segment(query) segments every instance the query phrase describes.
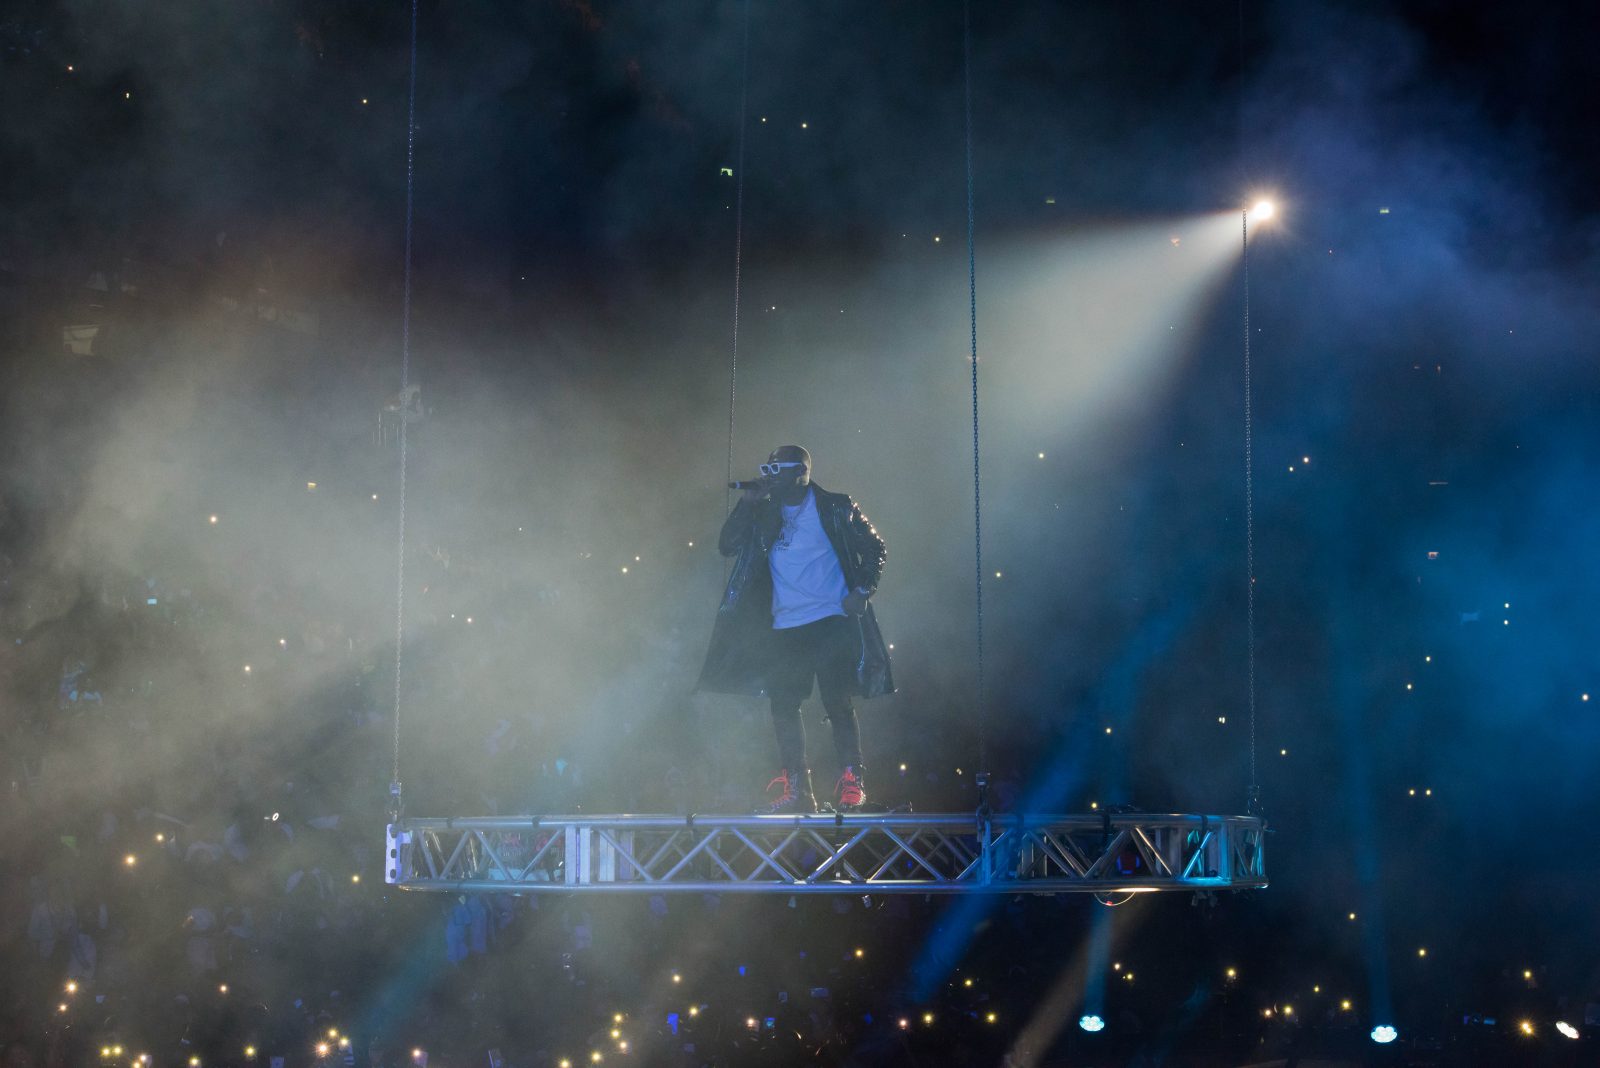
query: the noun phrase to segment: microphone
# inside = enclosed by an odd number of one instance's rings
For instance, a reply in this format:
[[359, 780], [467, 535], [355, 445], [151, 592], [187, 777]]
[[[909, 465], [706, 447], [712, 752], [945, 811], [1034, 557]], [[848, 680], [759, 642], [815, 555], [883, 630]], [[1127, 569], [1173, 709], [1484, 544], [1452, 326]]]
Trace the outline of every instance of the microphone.
[[730, 490], [741, 490], [764, 489], [769, 488], [769, 483], [764, 479], [757, 480], [731, 481], [727, 484]]

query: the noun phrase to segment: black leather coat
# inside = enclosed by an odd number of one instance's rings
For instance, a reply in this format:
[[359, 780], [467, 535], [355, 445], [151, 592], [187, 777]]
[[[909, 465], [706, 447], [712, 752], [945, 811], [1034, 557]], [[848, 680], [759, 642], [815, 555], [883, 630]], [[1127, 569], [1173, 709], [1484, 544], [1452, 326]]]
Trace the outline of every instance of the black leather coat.
[[[723, 525], [718, 550], [734, 561], [713, 628], [711, 640], [697, 689], [710, 692], [755, 695], [766, 694], [766, 670], [772, 654], [772, 583], [767, 554], [781, 530], [781, 508], [769, 499], [749, 503], [741, 499]], [[812, 488], [823, 529], [838, 556], [848, 588], [876, 591], [886, 558], [885, 543], [850, 496], [827, 492], [813, 483]], [[882, 696], [894, 692], [889, 653], [869, 601], [864, 615], [849, 617], [856, 626], [858, 642], [854, 694], [864, 697]]]

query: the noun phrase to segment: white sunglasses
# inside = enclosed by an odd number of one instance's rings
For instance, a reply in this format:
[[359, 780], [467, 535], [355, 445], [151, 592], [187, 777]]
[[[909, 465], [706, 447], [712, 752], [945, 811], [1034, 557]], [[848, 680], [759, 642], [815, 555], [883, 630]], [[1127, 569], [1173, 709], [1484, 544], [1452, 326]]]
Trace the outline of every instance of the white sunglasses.
[[771, 462], [761, 464], [759, 470], [763, 476], [771, 477], [780, 475], [784, 469], [806, 466], [803, 462]]

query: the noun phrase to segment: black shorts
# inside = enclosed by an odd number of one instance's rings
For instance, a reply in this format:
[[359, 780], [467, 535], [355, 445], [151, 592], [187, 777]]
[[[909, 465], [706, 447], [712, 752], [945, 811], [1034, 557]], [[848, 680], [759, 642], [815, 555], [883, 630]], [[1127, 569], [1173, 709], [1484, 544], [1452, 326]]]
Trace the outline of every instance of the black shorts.
[[768, 674], [768, 692], [774, 703], [799, 704], [811, 695], [814, 679], [820, 689], [823, 703], [830, 711], [850, 703], [850, 697], [855, 687], [859, 621], [850, 616], [832, 616], [796, 627], [773, 630], [772, 659]]

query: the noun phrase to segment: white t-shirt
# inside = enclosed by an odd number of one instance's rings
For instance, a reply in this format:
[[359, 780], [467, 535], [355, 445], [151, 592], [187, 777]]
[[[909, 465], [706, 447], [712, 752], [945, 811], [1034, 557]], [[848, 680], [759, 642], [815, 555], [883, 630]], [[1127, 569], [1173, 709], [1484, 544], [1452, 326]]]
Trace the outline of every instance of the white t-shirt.
[[848, 591], [840, 562], [822, 527], [813, 492], [808, 491], [804, 500], [796, 506], [781, 505], [782, 525], [780, 533], [768, 556], [773, 584], [772, 611], [775, 629], [792, 628], [832, 616], [847, 615], [841, 604]]

